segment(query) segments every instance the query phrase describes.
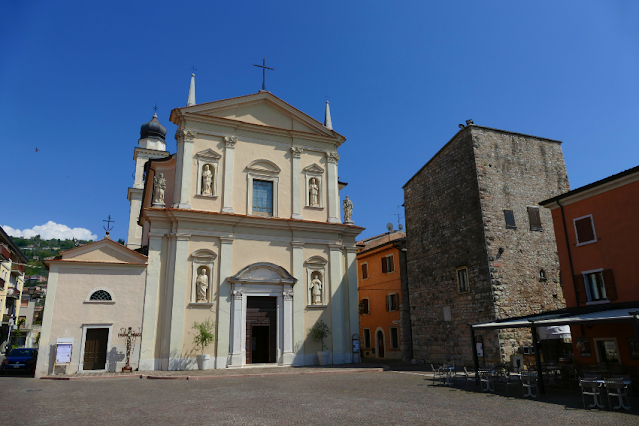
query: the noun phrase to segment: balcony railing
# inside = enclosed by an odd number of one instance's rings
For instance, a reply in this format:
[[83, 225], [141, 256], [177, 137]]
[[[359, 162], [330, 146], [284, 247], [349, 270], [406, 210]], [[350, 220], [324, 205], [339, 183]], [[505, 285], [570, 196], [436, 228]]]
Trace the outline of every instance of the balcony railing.
[[19, 273], [23, 274], [25, 269], [24, 265], [18, 265], [12, 264], [12, 272], [15, 271], [19, 272]]
[[11, 258], [11, 253], [8, 249], [8, 248], [1, 244], [0, 245], [0, 258], [7, 259], [7, 260]]
[[9, 297], [16, 298], [20, 297], [20, 292], [18, 289], [10, 287], [10, 288], [7, 289], [7, 292], [6, 296]]

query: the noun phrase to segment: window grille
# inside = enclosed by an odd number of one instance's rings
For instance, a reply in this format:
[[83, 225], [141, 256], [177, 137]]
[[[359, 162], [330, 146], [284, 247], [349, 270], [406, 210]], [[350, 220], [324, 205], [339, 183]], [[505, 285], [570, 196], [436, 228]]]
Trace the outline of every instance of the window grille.
[[111, 295], [106, 291], [104, 290], [100, 290], [96, 291], [91, 295], [90, 300], [104, 300], [111, 301], [112, 299]]

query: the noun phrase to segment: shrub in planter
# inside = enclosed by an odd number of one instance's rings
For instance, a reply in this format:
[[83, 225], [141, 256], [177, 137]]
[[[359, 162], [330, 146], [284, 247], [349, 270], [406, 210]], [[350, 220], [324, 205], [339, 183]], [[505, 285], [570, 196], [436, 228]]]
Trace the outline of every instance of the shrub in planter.
[[205, 355], [204, 351], [215, 339], [215, 326], [218, 325], [209, 318], [201, 323], [194, 322], [193, 328], [196, 332], [193, 343], [201, 348], [201, 355], [197, 355], [198, 369], [205, 370], [207, 366], [210, 355]]
[[321, 347], [322, 351], [318, 351], [317, 353], [320, 365], [327, 365], [329, 352], [324, 350], [329, 348], [325, 347], [324, 341], [331, 333], [329, 328], [322, 320], [318, 320], [308, 331], [310, 338], [317, 343], [321, 343]]

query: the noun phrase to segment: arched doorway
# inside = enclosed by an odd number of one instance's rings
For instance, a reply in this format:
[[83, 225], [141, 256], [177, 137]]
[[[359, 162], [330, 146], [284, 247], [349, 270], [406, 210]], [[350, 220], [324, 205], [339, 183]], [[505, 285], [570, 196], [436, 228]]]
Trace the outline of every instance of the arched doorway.
[[377, 345], [377, 356], [380, 358], [384, 358], [385, 354], [384, 353], [385, 344], [385, 340], [383, 332], [380, 330], [378, 330], [376, 339]]

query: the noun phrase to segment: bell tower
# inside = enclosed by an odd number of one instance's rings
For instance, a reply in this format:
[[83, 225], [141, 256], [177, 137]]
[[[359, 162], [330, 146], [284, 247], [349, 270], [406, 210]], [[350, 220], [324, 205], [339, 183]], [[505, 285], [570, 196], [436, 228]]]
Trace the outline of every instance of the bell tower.
[[170, 155], [166, 148], [165, 136], [167, 131], [165, 127], [161, 125], [157, 119], [157, 114], [155, 112], [153, 118], [148, 122], [141, 126], [139, 144], [134, 150], [134, 160], [136, 164], [133, 187], [128, 188], [128, 199], [130, 202], [130, 212], [127, 243], [127, 247], [134, 250], [141, 247], [142, 227], [138, 225], [138, 220], [141, 207], [142, 196], [144, 185], [144, 169], [146, 162], [150, 159], [164, 158]]

